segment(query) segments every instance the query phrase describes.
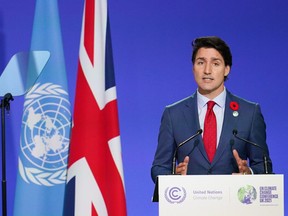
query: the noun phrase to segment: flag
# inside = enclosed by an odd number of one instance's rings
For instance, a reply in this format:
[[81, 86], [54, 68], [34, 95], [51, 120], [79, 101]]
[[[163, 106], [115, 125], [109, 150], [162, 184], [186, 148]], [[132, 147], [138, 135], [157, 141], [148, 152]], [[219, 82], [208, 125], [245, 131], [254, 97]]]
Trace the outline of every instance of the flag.
[[112, 216], [122, 216], [126, 215], [126, 204], [120, 140], [115, 81], [114, 76], [114, 72], [107, 4], [107, 0], [86, 0], [84, 6], [80, 46], [79, 57], [79, 62], [73, 119], [73, 124], [70, 147], [64, 215], [71, 216], [87, 216], [96, 215], [103, 216], [107, 215]]
[[[14, 215], [45, 216], [59, 216], [63, 214], [64, 199], [70, 138], [71, 115], [69, 97], [67, 87], [66, 70], [65, 66], [60, 26], [57, 0], [37, 0], [36, 3], [32, 35], [31, 44], [31, 50], [46, 50], [50, 52], [50, 58], [47, 63], [42, 72], [35, 83], [25, 96], [24, 106], [21, 127], [21, 133], [19, 155], [19, 170], [17, 178], [14, 206]], [[35, 73], [33, 65], [28, 66], [28, 76]]]

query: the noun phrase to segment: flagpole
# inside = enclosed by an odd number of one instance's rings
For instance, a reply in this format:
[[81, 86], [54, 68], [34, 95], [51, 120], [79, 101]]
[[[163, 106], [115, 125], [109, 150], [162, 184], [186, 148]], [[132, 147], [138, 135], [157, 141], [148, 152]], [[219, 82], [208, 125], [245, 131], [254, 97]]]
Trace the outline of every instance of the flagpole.
[[5, 108], [8, 112], [10, 109], [10, 100], [14, 100], [12, 95], [11, 93], [7, 93], [1, 100], [1, 119], [2, 137], [2, 216], [6, 216], [7, 214], [7, 191], [6, 172], [6, 142], [5, 144], [6, 139], [5, 132], [6, 134], [5, 127]]

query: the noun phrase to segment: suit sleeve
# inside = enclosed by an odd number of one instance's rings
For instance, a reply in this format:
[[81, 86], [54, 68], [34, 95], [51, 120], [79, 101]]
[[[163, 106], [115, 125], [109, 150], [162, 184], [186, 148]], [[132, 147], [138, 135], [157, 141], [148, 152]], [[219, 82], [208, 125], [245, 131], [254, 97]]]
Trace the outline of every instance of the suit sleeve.
[[269, 151], [268, 146], [266, 142], [266, 126], [259, 104], [257, 104], [256, 103], [253, 117], [252, 122], [249, 138], [249, 140], [261, 146], [263, 148], [256, 147], [252, 145], [247, 145], [249, 162], [250, 162], [250, 166], [254, 173], [255, 174], [263, 174], [265, 173], [264, 164], [264, 156], [265, 154], [268, 160], [268, 172], [272, 174], [272, 162], [269, 155]]
[[169, 112], [169, 108], [166, 107], [163, 113], [161, 121], [159, 133], [158, 138], [158, 145], [155, 154], [154, 159], [151, 170], [151, 176], [153, 181], [155, 182], [157, 176], [160, 175], [167, 175], [171, 174], [172, 170], [172, 166], [173, 154], [175, 150], [176, 145], [173, 134], [173, 127], [170, 114]]

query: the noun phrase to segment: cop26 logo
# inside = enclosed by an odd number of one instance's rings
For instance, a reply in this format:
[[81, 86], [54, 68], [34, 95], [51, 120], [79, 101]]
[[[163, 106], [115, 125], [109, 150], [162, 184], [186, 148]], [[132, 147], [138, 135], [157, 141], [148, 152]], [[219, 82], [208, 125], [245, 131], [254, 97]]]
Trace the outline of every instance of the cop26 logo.
[[62, 87], [62, 86], [51, 83], [45, 83], [41, 85], [38, 82], [28, 93], [25, 98], [24, 108], [22, 121], [21, 134], [22, 132], [20, 148], [21, 152], [19, 159], [19, 171], [23, 180], [29, 183], [46, 186], [51, 186], [65, 183], [70, 134], [71, 119], [70, 104], [68, 98], [68, 94]]
[[255, 201], [257, 197], [257, 193], [256, 189], [253, 186], [249, 185], [245, 185], [247, 186], [241, 187], [238, 191], [238, 198], [241, 203], [246, 204], [251, 204]]

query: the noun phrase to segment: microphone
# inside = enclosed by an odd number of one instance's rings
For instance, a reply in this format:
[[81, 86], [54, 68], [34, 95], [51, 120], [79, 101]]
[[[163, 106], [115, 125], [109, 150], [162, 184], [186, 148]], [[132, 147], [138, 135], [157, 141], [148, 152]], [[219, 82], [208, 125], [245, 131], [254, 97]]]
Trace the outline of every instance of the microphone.
[[265, 174], [269, 174], [268, 169], [268, 160], [266, 154], [266, 150], [261, 146], [260, 145], [245, 139], [238, 136], [237, 137], [238, 131], [235, 129], [233, 129], [233, 134], [235, 138], [236, 136], [236, 138], [252, 145], [261, 149], [263, 153], [264, 166], [264, 170]]
[[174, 152], [172, 166], [173, 166], [172, 173], [174, 176], [176, 173], [176, 158], [178, 151], [179, 148], [188, 142], [193, 139], [197, 136], [201, 134], [203, 130], [201, 129], [199, 129], [195, 134], [190, 137], [179, 144], [176, 148]]

